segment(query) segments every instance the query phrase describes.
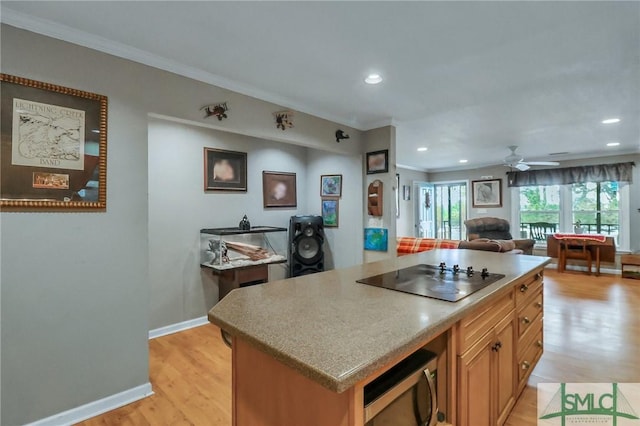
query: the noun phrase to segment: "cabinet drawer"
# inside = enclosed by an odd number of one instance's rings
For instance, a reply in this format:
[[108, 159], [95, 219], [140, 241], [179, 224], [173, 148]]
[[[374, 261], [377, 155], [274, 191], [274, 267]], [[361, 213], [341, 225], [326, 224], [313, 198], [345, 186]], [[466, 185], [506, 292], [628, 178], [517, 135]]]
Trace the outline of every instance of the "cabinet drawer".
[[526, 279], [520, 284], [516, 285], [515, 289], [516, 295], [516, 305], [519, 309], [519, 307], [526, 303], [526, 299], [536, 292], [542, 287], [543, 279], [543, 274], [542, 270]]
[[543, 334], [541, 329], [531, 342], [525, 349], [522, 355], [518, 357], [518, 382], [520, 383], [527, 379], [531, 371], [532, 371], [543, 352]]
[[520, 337], [536, 322], [536, 318], [540, 315], [542, 315], [543, 309], [543, 299], [542, 292], [538, 292], [535, 296], [525, 302], [526, 303], [518, 312], [517, 321], [518, 319], [518, 337]]
[[479, 340], [500, 321], [504, 319], [514, 309], [514, 300], [513, 291], [510, 291], [495, 302], [482, 307], [466, 317], [459, 322], [459, 331], [458, 335], [459, 353], [463, 353]]

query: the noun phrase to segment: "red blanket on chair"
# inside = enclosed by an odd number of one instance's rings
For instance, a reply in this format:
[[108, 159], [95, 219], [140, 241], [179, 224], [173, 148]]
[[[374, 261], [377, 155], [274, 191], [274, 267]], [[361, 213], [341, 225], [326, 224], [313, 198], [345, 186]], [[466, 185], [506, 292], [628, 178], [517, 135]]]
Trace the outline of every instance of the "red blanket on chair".
[[402, 255], [411, 254], [426, 251], [437, 249], [457, 249], [460, 243], [460, 240], [450, 240], [426, 238], [404, 237], [399, 237], [397, 240], [397, 254]]
[[605, 242], [607, 237], [605, 235], [593, 234], [583, 234], [561, 233], [556, 233], [552, 235], [556, 239], [561, 240], [565, 239], [580, 240], [585, 240], [596, 241], [601, 243]]

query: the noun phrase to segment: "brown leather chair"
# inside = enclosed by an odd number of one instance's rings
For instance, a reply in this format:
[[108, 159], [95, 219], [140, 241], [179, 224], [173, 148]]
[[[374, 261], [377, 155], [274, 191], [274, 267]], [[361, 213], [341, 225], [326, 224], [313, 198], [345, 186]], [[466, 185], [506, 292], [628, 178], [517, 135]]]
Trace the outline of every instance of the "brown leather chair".
[[486, 238], [494, 240], [513, 240], [515, 246], [525, 254], [533, 255], [533, 248], [535, 244], [535, 240], [531, 239], [513, 239], [510, 230], [510, 225], [508, 221], [504, 219], [492, 217], [485, 217], [481, 218], [469, 219], [464, 222], [467, 230], [467, 237], [469, 241], [481, 238]]

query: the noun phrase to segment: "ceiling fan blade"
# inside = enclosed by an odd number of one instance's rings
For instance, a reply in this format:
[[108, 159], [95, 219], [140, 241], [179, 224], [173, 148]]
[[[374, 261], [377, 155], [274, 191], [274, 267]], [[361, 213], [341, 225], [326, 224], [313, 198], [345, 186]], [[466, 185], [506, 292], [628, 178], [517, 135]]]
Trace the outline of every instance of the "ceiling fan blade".
[[557, 166], [561, 163], [557, 162], [551, 161], [526, 161], [525, 163], [529, 165], [548, 166]]
[[518, 163], [512, 166], [521, 171], [525, 171], [531, 168], [530, 167], [528, 164], [521, 162]]

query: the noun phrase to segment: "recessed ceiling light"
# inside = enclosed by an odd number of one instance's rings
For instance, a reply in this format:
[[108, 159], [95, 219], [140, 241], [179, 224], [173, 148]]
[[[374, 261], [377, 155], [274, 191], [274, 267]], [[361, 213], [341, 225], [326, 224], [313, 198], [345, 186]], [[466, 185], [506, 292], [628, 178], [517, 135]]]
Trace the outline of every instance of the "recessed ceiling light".
[[382, 77], [378, 74], [374, 73], [370, 74], [364, 79], [365, 83], [373, 85], [380, 83], [382, 81]]
[[606, 119], [601, 122], [603, 124], [612, 124], [619, 123], [621, 120], [618, 118], [609, 118], [611, 119]]
[[459, 163], [466, 163], [469, 161], [466, 159], [463, 159], [459, 160]]
[[612, 147], [619, 146], [620, 144], [620, 142], [610, 142], [606, 144], [608, 147]]
[[419, 152], [423, 152], [428, 150], [428, 148], [426, 147], [421, 147], [417, 148], [418, 153]]

